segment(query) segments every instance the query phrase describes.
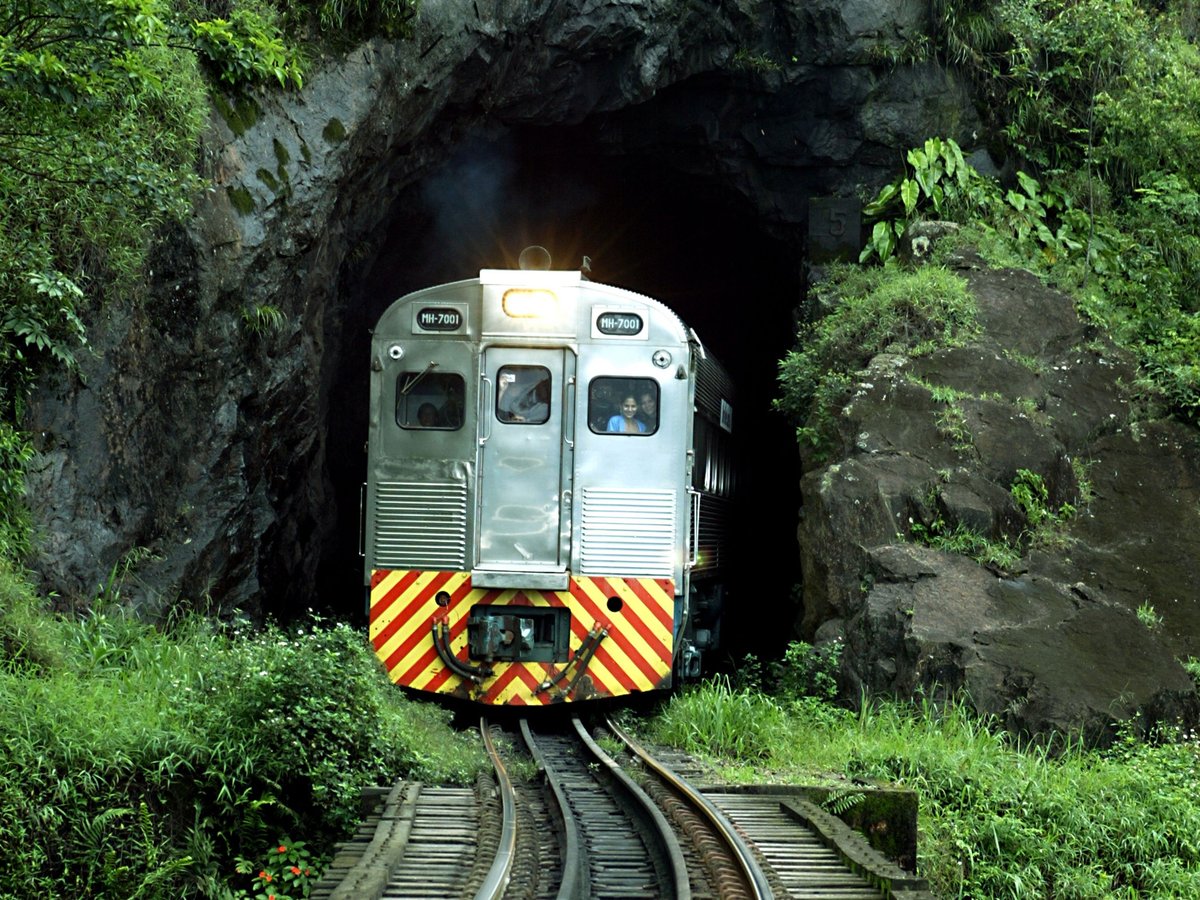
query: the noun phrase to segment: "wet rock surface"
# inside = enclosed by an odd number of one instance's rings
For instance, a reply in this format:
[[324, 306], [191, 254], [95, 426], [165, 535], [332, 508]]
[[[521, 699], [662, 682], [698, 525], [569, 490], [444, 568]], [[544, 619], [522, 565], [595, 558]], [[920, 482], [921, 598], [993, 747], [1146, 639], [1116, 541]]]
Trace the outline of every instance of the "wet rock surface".
[[[852, 690], [944, 695], [964, 687], [976, 707], [1019, 733], [1067, 732], [1102, 741], [1115, 721], [1135, 716], [1146, 724], [1196, 721], [1196, 689], [1179, 662], [1200, 652], [1200, 434], [1176, 422], [1142, 420], [1127, 394], [1134, 373], [1129, 360], [1077, 318], [1069, 298], [1044, 286], [1029, 272], [989, 270], [964, 257], [961, 270], [978, 302], [982, 334], [966, 346], [923, 358], [877, 357], [864, 372], [840, 420], [843, 451], [836, 460], [806, 471], [800, 540], [805, 557], [805, 631], [822, 639], [845, 640], [845, 674]], [[901, 538], [940, 517], [947, 532], [960, 524], [995, 541], [1028, 526], [1009, 489], [1021, 469], [1043, 477], [1051, 509], [1069, 502], [1076, 510], [1052, 540], [1035, 545], [1017, 564], [1002, 569]], [[951, 437], [937, 422], [947, 403], [933, 399], [937, 385], [958, 391], [963, 428]]]

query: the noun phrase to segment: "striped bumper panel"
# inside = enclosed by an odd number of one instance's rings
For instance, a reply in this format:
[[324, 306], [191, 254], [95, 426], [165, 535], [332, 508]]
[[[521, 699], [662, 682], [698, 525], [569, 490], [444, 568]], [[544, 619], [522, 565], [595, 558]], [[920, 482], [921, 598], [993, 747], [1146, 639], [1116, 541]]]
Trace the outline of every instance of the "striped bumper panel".
[[[542, 705], [560, 701], [624, 695], [670, 686], [673, 643], [674, 584], [672, 579], [571, 577], [568, 590], [472, 589], [469, 573], [402, 570], [377, 570], [372, 573], [369, 634], [375, 651], [394, 683], [419, 690], [460, 696], [491, 705]], [[476, 667], [481, 661], [467, 658], [467, 621], [475, 604], [568, 608], [571, 625], [568, 662], [494, 662], [492, 675], [475, 684], [453, 672], [438, 656], [431, 630], [435, 620], [448, 623], [450, 652], [465, 666]], [[592, 653], [577, 657], [594, 631], [607, 631]], [[449, 600], [445, 607], [437, 602], [442, 591]]]

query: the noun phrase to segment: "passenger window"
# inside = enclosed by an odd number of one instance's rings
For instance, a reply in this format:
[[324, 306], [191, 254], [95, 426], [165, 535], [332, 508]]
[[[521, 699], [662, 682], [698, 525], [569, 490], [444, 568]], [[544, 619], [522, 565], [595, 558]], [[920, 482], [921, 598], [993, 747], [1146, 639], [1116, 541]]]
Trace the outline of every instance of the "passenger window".
[[397, 380], [396, 421], [401, 427], [411, 429], [426, 429], [457, 430], [463, 426], [465, 403], [465, 382], [463, 376], [455, 373], [436, 373], [426, 370], [422, 372], [414, 371], [401, 373]]
[[597, 377], [590, 382], [588, 396], [588, 418], [590, 431], [600, 434], [632, 434], [645, 436], [653, 434], [657, 431], [659, 420], [658, 406], [660, 393], [658, 384], [654, 379], [635, 378]]
[[502, 366], [497, 373], [496, 416], [501, 423], [537, 425], [547, 422], [550, 416], [551, 372], [544, 366]]

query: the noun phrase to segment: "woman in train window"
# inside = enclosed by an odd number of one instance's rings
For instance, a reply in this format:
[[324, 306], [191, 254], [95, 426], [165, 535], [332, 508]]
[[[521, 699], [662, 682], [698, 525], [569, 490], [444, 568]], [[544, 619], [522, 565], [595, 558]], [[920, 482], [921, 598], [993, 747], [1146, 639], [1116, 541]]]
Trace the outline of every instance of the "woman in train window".
[[612, 433], [645, 433], [647, 429], [646, 424], [636, 417], [639, 407], [638, 399], [632, 395], [623, 397], [620, 408], [620, 413], [612, 416], [608, 421], [606, 431]]

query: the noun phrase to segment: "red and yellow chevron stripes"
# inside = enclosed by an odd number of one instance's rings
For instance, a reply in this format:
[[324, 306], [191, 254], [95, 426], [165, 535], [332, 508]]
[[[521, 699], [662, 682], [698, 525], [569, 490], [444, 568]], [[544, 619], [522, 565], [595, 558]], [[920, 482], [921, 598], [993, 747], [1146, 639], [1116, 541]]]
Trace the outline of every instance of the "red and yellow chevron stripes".
[[[623, 695], [670, 686], [673, 651], [674, 584], [672, 579], [571, 577], [567, 591], [472, 588], [469, 572], [378, 570], [372, 572], [369, 633], [376, 652], [395, 684], [420, 690], [464, 696], [489, 705], [541, 705], [559, 701]], [[570, 612], [571, 632], [569, 647], [573, 662], [495, 662], [493, 675], [477, 685], [451, 671], [438, 656], [430, 629], [434, 621], [443, 618], [448, 623], [452, 653], [466, 665], [477, 665], [467, 655], [467, 621], [475, 604], [526, 606], [566, 607]], [[608, 629], [569, 695], [560, 697], [560, 689], [575, 672], [575, 659], [590, 632], [599, 627]], [[538, 690], [542, 684], [569, 667], [568, 675], [548, 690]], [[450, 599], [444, 607], [437, 602], [441, 591]]]

